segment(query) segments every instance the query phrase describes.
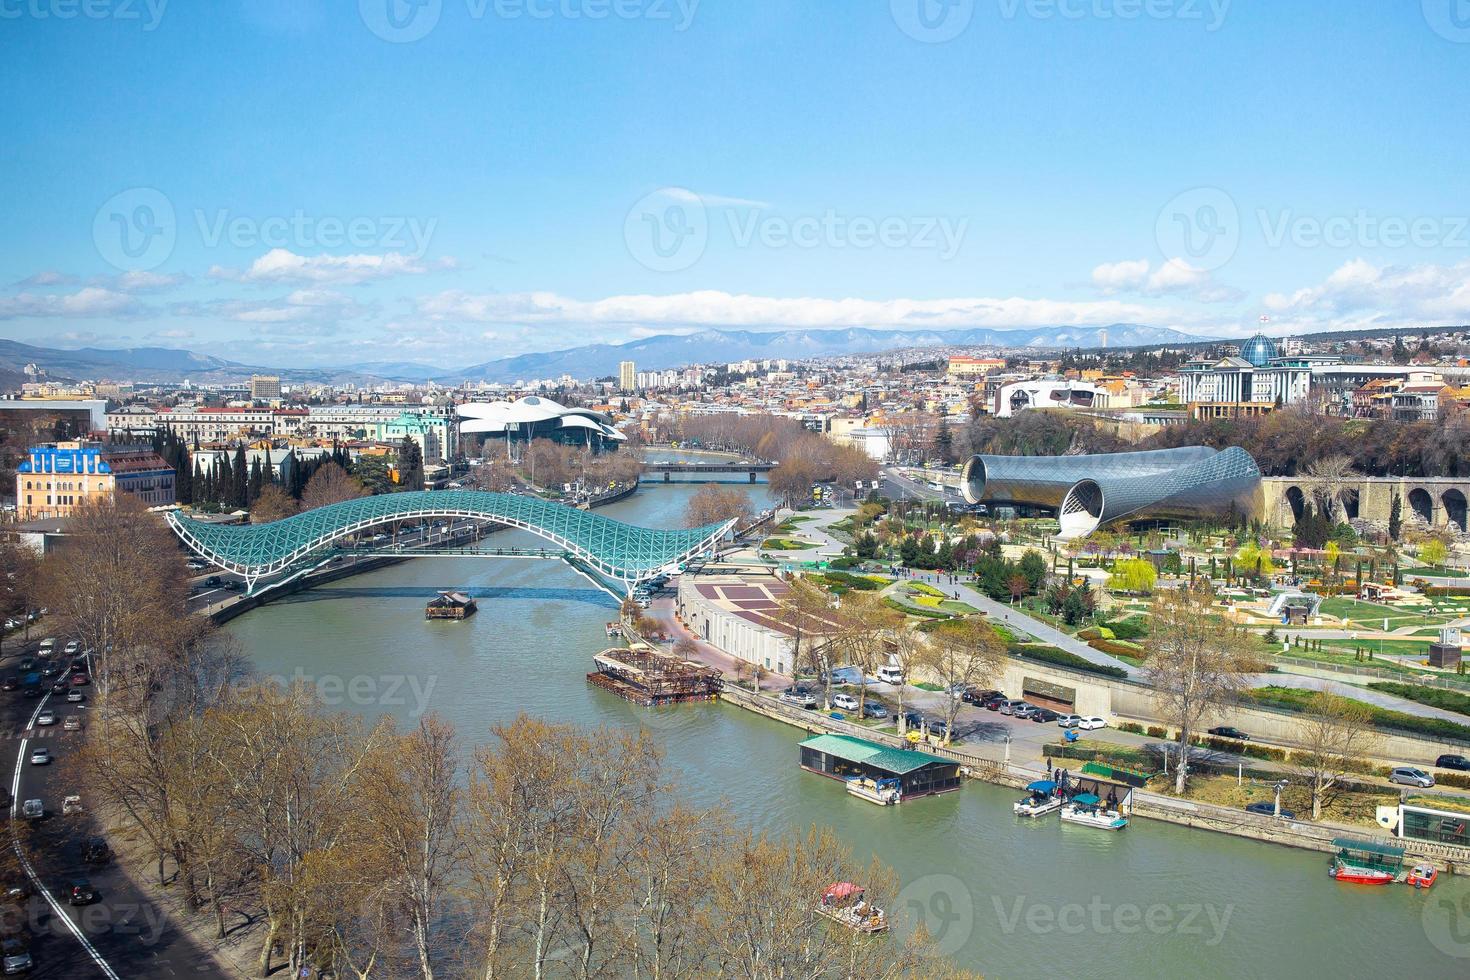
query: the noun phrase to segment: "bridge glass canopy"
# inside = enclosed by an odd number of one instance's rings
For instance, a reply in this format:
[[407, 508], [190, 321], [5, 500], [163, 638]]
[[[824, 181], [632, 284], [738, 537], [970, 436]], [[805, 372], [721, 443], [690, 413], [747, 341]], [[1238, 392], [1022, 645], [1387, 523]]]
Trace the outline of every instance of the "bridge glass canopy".
[[190, 548], [214, 563], [252, 579], [285, 570], [341, 538], [382, 524], [411, 519], [462, 518], [499, 523], [533, 532], [609, 577], [632, 582], [652, 577], [667, 566], [684, 561], [712, 547], [730, 528], [733, 522], [690, 529], [652, 529], [635, 526], [537, 497], [481, 491], [415, 491], [364, 497], [319, 508], [263, 525], [221, 525], [193, 520], [176, 511], [168, 516], [169, 523]]

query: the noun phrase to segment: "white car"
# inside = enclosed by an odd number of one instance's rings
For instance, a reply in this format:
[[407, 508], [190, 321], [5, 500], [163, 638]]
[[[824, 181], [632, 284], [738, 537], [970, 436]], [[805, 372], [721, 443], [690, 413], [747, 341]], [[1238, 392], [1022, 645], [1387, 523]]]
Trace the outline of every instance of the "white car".
[[1103, 717], [1091, 716], [1081, 718], [1077, 725], [1077, 727], [1083, 730], [1090, 730], [1101, 729], [1109, 726]]
[[48, 765], [53, 760], [48, 748], [42, 747], [33, 750], [30, 755], [29, 760], [31, 765]]
[[1074, 714], [1061, 714], [1057, 719], [1057, 725], [1062, 728], [1072, 728], [1077, 727], [1081, 724], [1083, 720], [1081, 716]]
[[74, 655], [80, 651], [80, 643], [76, 640], [72, 640], [67, 642], [64, 649], [64, 653], [68, 655]]
[[35, 724], [40, 727], [56, 725], [57, 720], [55, 713], [50, 709], [43, 709], [37, 716]]
[[831, 702], [834, 707], [846, 711], [855, 711], [859, 710], [859, 699], [850, 694], [844, 692], [840, 692], [832, 695]]

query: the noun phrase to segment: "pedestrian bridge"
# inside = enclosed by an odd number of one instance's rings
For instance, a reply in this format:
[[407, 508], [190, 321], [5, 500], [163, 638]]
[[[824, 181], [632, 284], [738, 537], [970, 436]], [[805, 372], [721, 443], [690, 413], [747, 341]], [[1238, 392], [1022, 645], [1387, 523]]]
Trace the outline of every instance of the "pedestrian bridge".
[[[301, 567], [343, 539], [383, 525], [422, 519], [471, 519], [530, 531], [557, 546], [547, 557], [569, 558], [606, 578], [631, 587], [714, 547], [732, 528], [734, 521], [690, 529], [652, 529], [639, 527], [532, 496], [463, 490], [406, 492], [363, 497], [310, 510], [279, 521], [258, 525], [221, 525], [195, 520], [176, 510], [166, 515], [169, 525], [192, 551], [213, 564], [241, 575], [252, 592], [257, 580]], [[415, 556], [415, 550], [404, 550], [404, 556]]]

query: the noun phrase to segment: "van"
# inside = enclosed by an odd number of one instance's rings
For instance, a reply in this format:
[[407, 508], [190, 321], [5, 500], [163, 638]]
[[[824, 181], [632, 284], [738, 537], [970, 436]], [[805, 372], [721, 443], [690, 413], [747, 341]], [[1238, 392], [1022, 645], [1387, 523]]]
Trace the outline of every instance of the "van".
[[892, 665], [884, 665], [879, 668], [877, 672], [878, 680], [884, 683], [899, 685], [904, 684], [904, 674], [900, 667]]
[[859, 702], [858, 698], [845, 692], [840, 692], [832, 695], [831, 702], [834, 707], [846, 711], [855, 711], [859, 710]]

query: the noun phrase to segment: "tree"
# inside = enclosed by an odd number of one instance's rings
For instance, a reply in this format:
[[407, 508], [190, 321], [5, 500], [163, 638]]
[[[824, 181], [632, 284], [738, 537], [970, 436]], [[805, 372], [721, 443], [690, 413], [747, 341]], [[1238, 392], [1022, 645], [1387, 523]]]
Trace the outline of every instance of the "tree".
[[1235, 554], [1234, 563], [1236, 568], [1253, 577], [1270, 577], [1276, 573], [1276, 569], [1269, 552], [1254, 542], [1248, 542]]
[[425, 478], [422, 453], [417, 442], [405, 435], [400, 445], [398, 452], [398, 462], [397, 466], [399, 475], [398, 483], [401, 488], [407, 490], [423, 490], [425, 485]]
[[1308, 787], [1311, 796], [1312, 820], [1320, 820], [1323, 806], [1331, 801], [1331, 791], [1345, 775], [1361, 769], [1362, 759], [1373, 751], [1378, 739], [1371, 726], [1371, 710], [1368, 705], [1325, 691], [1317, 691], [1308, 701], [1297, 728], [1297, 737], [1303, 748], [1291, 752], [1291, 765]]
[[1146, 559], [1132, 558], [1116, 560], [1108, 582], [1108, 588], [1112, 590], [1140, 595], [1152, 594], [1157, 578], [1157, 571], [1152, 562]]
[[1144, 677], [1154, 689], [1154, 703], [1161, 719], [1178, 730], [1178, 763], [1175, 775], [1175, 792], [1184, 793], [1191, 740], [1203, 729], [1203, 720], [1230, 700], [1247, 683], [1250, 660], [1247, 644], [1237, 631], [1224, 629], [1212, 611], [1210, 594], [1202, 590], [1183, 588], [1164, 592], [1152, 604]]
[[952, 740], [955, 717], [962, 702], [957, 692], [981, 682], [998, 678], [1006, 660], [1005, 646], [993, 628], [984, 619], [972, 618], [943, 623], [932, 632], [923, 662], [939, 680], [947, 692], [943, 703], [946, 726], [945, 744]]
[[1448, 549], [1444, 541], [1438, 538], [1429, 538], [1419, 546], [1419, 558], [1429, 566], [1438, 568], [1444, 565], [1448, 556]]
[[896, 634], [907, 629], [906, 616], [888, 605], [877, 592], [851, 591], [841, 597], [836, 617], [838, 630], [836, 644], [850, 663], [859, 669], [860, 682], [858, 717], [861, 717], [866, 700], [867, 677], [888, 663], [888, 654]]
[[249, 476], [244, 445], [236, 446], [231, 472], [232, 480], [230, 487], [230, 497], [229, 504], [240, 509], [249, 505]]
[[794, 509], [803, 503], [809, 503], [811, 498], [811, 488], [819, 476], [818, 470], [810, 461], [800, 458], [794, 458], [783, 461], [770, 471], [768, 478], [772, 495], [778, 497], [786, 507]]
[[745, 491], [736, 487], [722, 487], [716, 484], [708, 484], [699, 488], [688, 500], [684, 514], [684, 525], [691, 528], [723, 523], [732, 519], [737, 521], [737, 527], [748, 524], [751, 518], [750, 498]]
[[779, 603], [782, 621], [793, 629], [793, 670], [806, 667], [823, 679], [823, 708], [830, 708], [831, 666], [832, 646], [838, 632], [830, 599], [826, 592], [803, 577], [797, 577], [791, 581], [788, 591], [782, 596]]
[[319, 468], [308, 481], [302, 493], [302, 509], [308, 510], [361, 497], [367, 494], [363, 485], [357, 478], [350, 476], [337, 463], [329, 462]]
[[1339, 508], [1344, 507], [1357, 482], [1362, 476], [1355, 469], [1352, 457], [1344, 452], [1323, 457], [1307, 464], [1306, 471], [1313, 481], [1312, 489], [1319, 511], [1330, 520], [1335, 519]]
[[262, 524], [286, 518], [298, 512], [298, 504], [275, 484], [266, 484], [250, 507], [250, 520], [252, 524]]
[[1392, 498], [1388, 526], [1388, 535], [1391, 540], [1398, 541], [1402, 530], [1402, 502], [1401, 497], [1398, 493], [1394, 493]]
[[[366, 494], [377, 495], [394, 492], [401, 488], [393, 480], [391, 470], [391, 459], [384, 455], [365, 455], [359, 457], [353, 467], [352, 477], [363, 487]], [[327, 463], [322, 468], [339, 464]]]

